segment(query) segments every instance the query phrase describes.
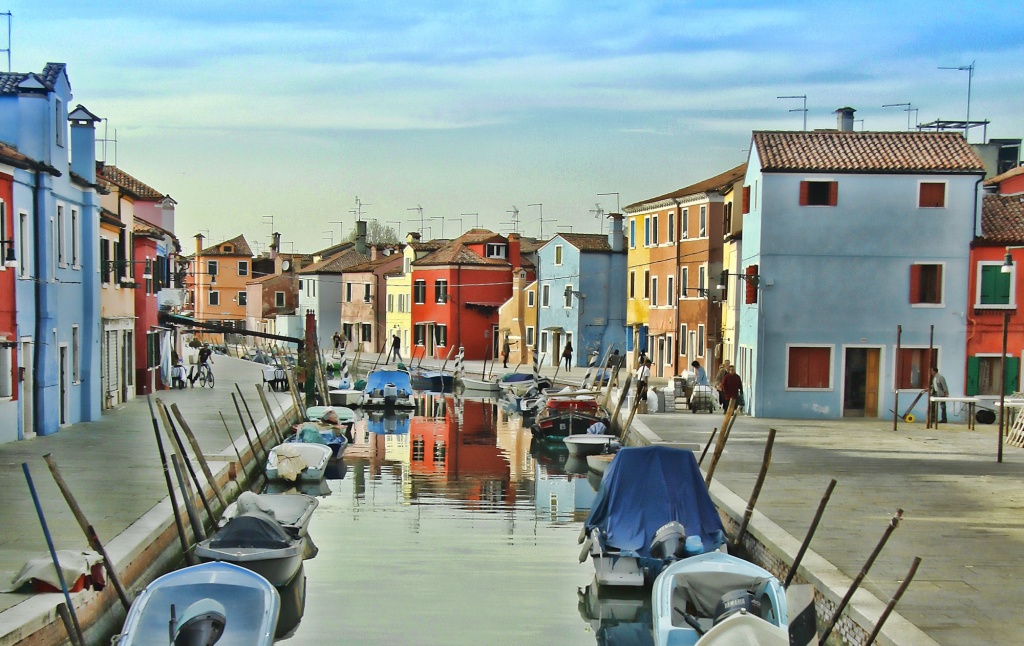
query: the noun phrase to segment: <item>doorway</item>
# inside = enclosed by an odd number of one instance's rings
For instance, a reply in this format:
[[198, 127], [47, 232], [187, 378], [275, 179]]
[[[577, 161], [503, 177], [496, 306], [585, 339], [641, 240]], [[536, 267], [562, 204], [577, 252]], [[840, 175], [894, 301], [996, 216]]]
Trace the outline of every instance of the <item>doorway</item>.
[[843, 417], [878, 418], [880, 348], [848, 347], [845, 352], [843, 403]]
[[66, 344], [62, 344], [59, 349], [59, 425], [64, 427], [68, 422], [69, 403], [68, 398], [69, 394], [68, 389], [68, 375], [69, 371], [68, 358], [68, 348]]
[[665, 354], [666, 351], [665, 336], [658, 336], [657, 339], [657, 370], [656, 377], [664, 377], [664, 368], [667, 358]]
[[21, 355], [20, 362], [21, 372], [20, 379], [21, 383], [20, 387], [22, 434], [22, 439], [28, 439], [36, 436], [34, 424], [34, 404], [35, 390], [34, 367], [34, 345], [31, 340], [23, 338], [21, 342]]

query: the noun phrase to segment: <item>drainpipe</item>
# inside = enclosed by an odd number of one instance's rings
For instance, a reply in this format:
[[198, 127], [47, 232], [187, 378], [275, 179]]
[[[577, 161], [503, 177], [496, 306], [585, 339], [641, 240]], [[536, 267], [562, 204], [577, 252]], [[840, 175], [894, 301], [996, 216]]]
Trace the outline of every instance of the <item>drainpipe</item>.
[[978, 190], [979, 186], [985, 179], [983, 174], [976, 182], [974, 188], [974, 214], [972, 225], [972, 232], [971, 239], [973, 240], [978, 236], [979, 230], [979, 226], [978, 222], [980, 215], [980, 211], [978, 201], [979, 192]]
[[[33, 389], [33, 422], [37, 435], [43, 435], [38, 430], [46, 430], [41, 428], [42, 416], [45, 410], [41, 387], [37, 389], [36, 384], [41, 383], [45, 384], [45, 372], [42, 368], [45, 364], [44, 348], [49, 344], [43, 342], [47, 339], [43, 334], [40, 313], [42, 306], [42, 283], [40, 279], [42, 269], [41, 246], [45, 245], [45, 238], [39, 235], [38, 227], [40, 220], [40, 195], [43, 189], [41, 178], [43, 170], [38, 167], [35, 171], [35, 185], [33, 193], [33, 211], [36, 227], [34, 242], [33, 265], [33, 290], [35, 309], [34, 321], [35, 325], [33, 332], [34, 338], [33, 367], [34, 383], [28, 386]], [[43, 223], [43, 233], [45, 233], [45, 223]]]

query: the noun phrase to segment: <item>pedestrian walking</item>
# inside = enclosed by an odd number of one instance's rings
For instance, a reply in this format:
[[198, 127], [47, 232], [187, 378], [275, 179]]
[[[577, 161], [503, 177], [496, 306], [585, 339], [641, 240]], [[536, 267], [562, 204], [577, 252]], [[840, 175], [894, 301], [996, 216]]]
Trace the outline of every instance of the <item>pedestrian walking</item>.
[[[931, 367], [931, 395], [938, 397], [949, 397], [948, 385], [944, 377], [939, 372], [937, 367]], [[945, 401], [937, 402], [938, 409], [941, 413], [938, 423], [947, 423], [947, 405]], [[933, 410], [933, 419], [934, 417], [934, 408]]]
[[646, 399], [648, 386], [648, 382], [650, 375], [650, 369], [651, 361], [644, 359], [637, 371], [636, 375], [637, 383], [637, 387], [636, 394], [637, 400], [642, 402]]
[[722, 383], [722, 391], [724, 398], [724, 405], [727, 412], [731, 402], [735, 400], [737, 409], [744, 405], [742, 394], [743, 390], [742, 382], [739, 376], [735, 372], [735, 366], [730, 365], [727, 373], [724, 377]]
[[336, 352], [340, 350], [341, 338], [340, 334], [336, 331], [332, 337], [334, 348]]
[[401, 362], [400, 348], [401, 344], [400, 338], [397, 334], [393, 334], [392, 337], [391, 348], [385, 364], [389, 363], [392, 356], [396, 359], [396, 363]]
[[706, 372], [699, 362], [700, 361], [695, 360], [691, 363], [691, 367], [694, 369], [695, 379], [694, 384], [699, 385], [708, 386], [709, 384]]
[[508, 334], [506, 334], [503, 342], [502, 349], [503, 367], [508, 369], [508, 361], [510, 356], [511, 348], [511, 344], [510, 339]]
[[719, 402], [720, 405], [725, 406], [725, 400], [722, 388], [722, 384], [724, 377], [728, 374], [728, 370], [730, 365], [730, 361], [726, 360], [720, 366], [715, 378], [714, 386], [718, 394]]
[[573, 347], [571, 341], [567, 342], [563, 349], [562, 356], [565, 362], [566, 371], [571, 373], [571, 364], [573, 351]]

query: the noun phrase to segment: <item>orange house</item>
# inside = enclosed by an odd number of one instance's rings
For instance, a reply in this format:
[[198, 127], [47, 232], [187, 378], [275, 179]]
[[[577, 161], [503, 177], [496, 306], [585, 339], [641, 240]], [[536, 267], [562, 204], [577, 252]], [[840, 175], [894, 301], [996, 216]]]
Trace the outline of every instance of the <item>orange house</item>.
[[244, 329], [246, 316], [246, 284], [252, 280], [252, 252], [243, 234], [204, 249], [202, 234], [196, 234], [196, 254], [189, 258], [190, 266], [186, 284], [194, 311], [194, 318], [200, 321], [218, 323]]

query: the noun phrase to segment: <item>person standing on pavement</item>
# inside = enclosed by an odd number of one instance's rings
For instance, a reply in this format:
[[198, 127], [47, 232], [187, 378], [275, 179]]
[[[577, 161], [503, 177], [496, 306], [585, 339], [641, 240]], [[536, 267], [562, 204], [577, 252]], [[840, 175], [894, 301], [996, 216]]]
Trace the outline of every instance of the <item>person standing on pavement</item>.
[[706, 372], [699, 362], [700, 361], [695, 360], [691, 363], [691, 367], [694, 369], [695, 379], [694, 384], [699, 385], [708, 386], [709, 384]]
[[340, 334], [336, 331], [333, 335], [332, 339], [333, 341], [335, 353], [340, 350], [341, 340]]
[[735, 366], [730, 365], [727, 372], [722, 381], [722, 394], [724, 398], [723, 404], [727, 412], [731, 402], [735, 400], [737, 409], [742, 406], [742, 402], [741, 398], [742, 392], [742, 382], [739, 376], [735, 372]]
[[573, 347], [571, 341], [570, 341], [565, 344], [562, 354], [562, 357], [565, 362], [566, 371], [571, 373], [571, 364], [573, 351]]
[[718, 393], [719, 403], [720, 405], [725, 406], [725, 400], [722, 389], [722, 383], [724, 378], [728, 373], [730, 362], [726, 359], [720, 366], [715, 378], [714, 387]]
[[510, 356], [511, 348], [511, 344], [508, 333], [506, 334], [503, 342], [502, 349], [503, 367], [506, 368], [508, 367], [508, 360]]
[[[939, 372], [937, 367], [931, 367], [931, 395], [938, 397], [949, 397], [948, 385], [944, 377]], [[938, 423], [947, 423], [947, 406], [945, 401], [938, 402], [938, 409], [941, 413]]]
[[637, 383], [637, 387], [636, 396], [638, 401], [645, 401], [647, 394], [648, 382], [650, 375], [650, 367], [651, 361], [644, 359], [637, 371], [636, 375]]
[[400, 338], [397, 334], [393, 334], [392, 339], [391, 350], [385, 364], [389, 363], [392, 356], [396, 359], [396, 363], [401, 362], [400, 349], [401, 342]]

